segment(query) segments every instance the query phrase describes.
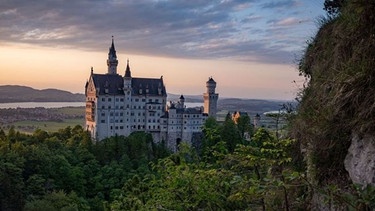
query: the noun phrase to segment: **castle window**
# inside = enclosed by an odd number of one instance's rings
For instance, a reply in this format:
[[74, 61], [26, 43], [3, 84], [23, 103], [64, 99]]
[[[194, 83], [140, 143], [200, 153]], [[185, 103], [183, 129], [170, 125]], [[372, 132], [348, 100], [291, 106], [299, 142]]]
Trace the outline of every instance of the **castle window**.
[[110, 98], [108, 98], [108, 102], [111, 102], [112, 99]]
[[120, 129], [123, 129], [123, 126], [120, 126]]
[[105, 113], [101, 113], [101, 116], [105, 116]]
[[102, 109], [105, 109], [105, 106], [102, 106]]
[[119, 102], [119, 98], [116, 98], [116, 102]]
[[142, 102], [145, 102], [146, 100], [147, 99], [142, 99]]
[[152, 102], [152, 99], [149, 99], [149, 102]]
[[108, 109], [111, 109], [111, 106], [108, 106]]
[[102, 98], [102, 101], [105, 102], [105, 98]]
[[116, 126], [115, 129], [118, 130], [118, 126]]
[[159, 99], [156, 99], [155, 102], [159, 102]]
[[101, 120], [101, 123], [105, 123], [105, 120]]
[[135, 102], [139, 102], [139, 99], [135, 99]]
[[120, 98], [120, 102], [123, 102], [125, 100], [122, 98]]

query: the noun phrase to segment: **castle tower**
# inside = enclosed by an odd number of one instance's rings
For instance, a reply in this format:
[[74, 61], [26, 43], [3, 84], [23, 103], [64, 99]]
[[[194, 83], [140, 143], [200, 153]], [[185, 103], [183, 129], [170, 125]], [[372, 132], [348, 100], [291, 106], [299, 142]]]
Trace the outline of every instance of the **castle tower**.
[[114, 44], [114, 40], [112, 35], [112, 43], [110, 49], [109, 47], [108, 60], [107, 58], [108, 73], [106, 74], [117, 74], [117, 68], [118, 62], [115, 48]]
[[183, 95], [181, 95], [179, 99], [179, 103], [181, 108], [184, 108], [185, 104], [184, 106], [185, 100], [185, 99]]
[[218, 95], [219, 94], [215, 93], [216, 83], [211, 76], [208, 81], [206, 83], [207, 90], [206, 93], [203, 94], [204, 102], [204, 113], [207, 113], [208, 115], [213, 117], [216, 118], [217, 108]]

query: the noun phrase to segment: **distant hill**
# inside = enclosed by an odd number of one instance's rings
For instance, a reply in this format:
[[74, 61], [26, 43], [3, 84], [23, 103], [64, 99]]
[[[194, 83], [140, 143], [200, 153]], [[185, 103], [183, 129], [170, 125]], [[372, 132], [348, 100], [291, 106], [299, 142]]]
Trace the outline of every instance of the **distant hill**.
[[[283, 104], [290, 103], [296, 106], [296, 102], [290, 102], [279, 100], [271, 100], [255, 99], [233, 98], [223, 98], [219, 96], [218, 105], [218, 112], [223, 110], [231, 112], [238, 111], [243, 111], [247, 112], [252, 115], [258, 114], [262, 114], [265, 112], [273, 111], [277, 111], [282, 108]], [[199, 103], [199, 102], [203, 103], [203, 95], [184, 95], [185, 102], [195, 103]], [[174, 94], [168, 93], [168, 101], [177, 101], [181, 95]]]
[[[46, 89], [40, 90], [25, 86], [13, 85], [4, 85], [0, 87], [0, 103], [23, 102], [84, 102], [85, 98], [84, 94], [74, 94], [70, 92], [62, 90], [54, 89]], [[219, 111], [223, 110], [232, 112], [237, 111], [245, 111], [253, 115], [257, 113], [261, 114], [268, 111], [272, 111], [280, 109], [285, 102], [286, 101], [265, 100], [253, 99], [231, 98], [223, 98], [219, 97], [218, 104], [218, 109]], [[184, 95], [185, 102], [194, 103], [203, 103], [203, 95]], [[180, 95], [168, 93], [168, 101], [178, 101]]]
[[0, 88], [0, 103], [24, 102], [84, 102], [85, 98], [84, 94], [74, 94], [70, 92], [56, 89], [46, 89], [40, 90], [25, 86], [13, 85], [2, 85]]

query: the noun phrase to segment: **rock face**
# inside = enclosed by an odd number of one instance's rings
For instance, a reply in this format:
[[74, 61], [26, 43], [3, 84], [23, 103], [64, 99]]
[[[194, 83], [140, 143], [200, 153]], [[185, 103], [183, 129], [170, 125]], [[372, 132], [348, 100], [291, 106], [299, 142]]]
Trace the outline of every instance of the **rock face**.
[[357, 135], [353, 135], [350, 148], [344, 162], [345, 168], [348, 172], [351, 179], [355, 184], [367, 185], [370, 184], [375, 185], [375, 137], [369, 136], [360, 137]]

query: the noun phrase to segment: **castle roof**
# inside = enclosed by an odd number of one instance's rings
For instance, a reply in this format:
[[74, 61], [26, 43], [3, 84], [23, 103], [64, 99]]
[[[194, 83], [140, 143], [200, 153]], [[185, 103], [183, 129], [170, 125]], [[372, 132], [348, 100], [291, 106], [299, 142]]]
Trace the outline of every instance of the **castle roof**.
[[[166, 90], [162, 79], [146, 78], [132, 78], [132, 85], [133, 95], [161, 95], [166, 95]], [[160, 90], [160, 94], [159, 93], [159, 88]]]
[[124, 94], [123, 89], [123, 79], [120, 75], [116, 74], [92, 74], [92, 78], [95, 86], [99, 93], [97, 94], [102, 95], [108, 94], [113, 95], [120, 95]]
[[116, 51], [115, 49], [113, 35], [112, 38], [112, 42], [111, 46], [109, 50], [109, 55], [111, 55], [115, 58], [117, 58]]
[[[124, 78], [117, 74], [92, 74], [92, 78], [95, 86], [99, 91], [99, 95], [111, 94], [112, 95], [120, 95], [124, 94], [123, 88], [124, 84]], [[166, 95], [166, 90], [162, 78], [158, 79], [148, 78], [132, 78], [132, 95], [156, 95], [154, 96]], [[160, 93], [159, 91], [160, 88]]]
[[125, 73], [125, 77], [128, 78], [132, 77], [131, 76], [131, 74], [129, 64], [129, 60], [127, 60], [127, 65]]
[[208, 79], [207, 83], [217, 84], [216, 83], [212, 77], [209, 77], [209, 81]]

